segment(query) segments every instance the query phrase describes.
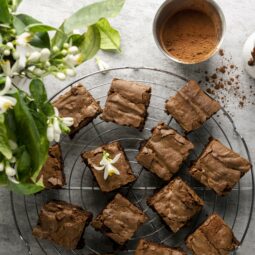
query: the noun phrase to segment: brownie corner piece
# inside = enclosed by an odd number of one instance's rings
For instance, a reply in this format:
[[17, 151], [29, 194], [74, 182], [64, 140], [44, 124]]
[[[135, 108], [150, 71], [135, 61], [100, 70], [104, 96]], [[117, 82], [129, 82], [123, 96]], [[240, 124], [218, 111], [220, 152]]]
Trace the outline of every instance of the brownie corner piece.
[[148, 205], [154, 209], [161, 217], [164, 221], [175, 234], [178, 231], [188, 223], [195, 215], [199, 213], [202, 208], [205, 202], [197, 195], [193, 189], [180, 178], [178, 177], [172, 181], [147, 200]]
[[141, 239], [138, 243], [136, 250], [134, 255], [154, 255], [152, 254], [159, 255], [186, 255], [186, 253], [180, 249], [178, 248], [172, 248], [162, 244], [160, 244], [145, 240], [146, 239]]
[[[133, 172], [131, 166], [121, 145], [119, 142], [114, 142], [107, 144], [103, 145], [93, 150], [84, 152], [81, 156], [85, 162], [89, 167], [98, 184], [101, 191], [104, 192], [109, 192], [118, 189], [123, 186], [127, 185], [132, 182], [136, 181], [136, 177]], [[105, 181], [104, 176], [104, 171], [99, 171], [95, 168], [99, 166], [102, 159], [104, 153], [109, 153], [110, 160], [115, 158], [119, 153], [120, 155], [119, 159], [112, 165], [117, 168], [120, 173], [119, 175], [113, 175], [109, 176]]]
[[107, 236], [120, 245], [122, 245], [129, 240], [130, 240], [139, 227], [148, 220], [148, 216], [144, 213], [137, 207], [130, 202], [127, 198], [118, 193], [114, 198], [103, 210], [92, 222], [92, 226], [98, 231], [100, 231]]
[[36, 238], [48, 240], [67, 249], [73, 249], [77, 248], [80, 243], [82, 243], [82, 236], [84, 232], [86, 227], [92, 219], [92, 214], [82, 209], [81, 207], [73, 205], [63, 201], [50, 201], [42, 207], [40, 212], [37, 226], [33, 228], [33, 234]]
[[168, 182], [172, 177], [180, 168], [184, 161], [186, 160], [194, 146], [187, 138], [182, 136], [175, 130], [170, 128], [164, 123], [160, 123], [152, 129], [152, 135], [140, 149], [138, 155], [136, 156], [137, 162], [156, 175], [160, 178]]
[[194, 255], [215, 254], [229, 254], [233, 251], [237, 249], [240, 243], [235, 237], [233, 232], [230, 227], [226, 224], [222, 218], [216, 214], [212, 214], [214, 215], [209, 216], [207, 220], [199, 227], [195, 230], [196, 231], [187, 237], [186, 243], [187, 247], [192, 251]]
[[172, 116], [180, 125], [186, 132], [189, 132], [199, 128], [206, 122], [206, 120], [210, 118], [217, 112], [221, 109], [221, 105], [217, 101], [213, 99], [204, 92], [197, 83], [196, 81], [190, 80], [177, 92], [175, 96], [166, 101], [165, 107], [168, 114], [172, 115]]
[[251, 169], [251, 165], [250, 162], [229, 148], [224, 145], [217, 139], [211, 138], [209, 142], [199, 157], [191, 167], [188, 172], [198, 181], [207, 187], [215, 191], [218, 195], [223, 196], [229, 193], [238, 182], [243, 175]]
[[148, 112], [147, 112], [150, 101], [151, 93], [151, 87], [147, 85], [130, 81], [115, 78], [112, 82], [107, 98], [106, 102], [105, 107], [101, 116], [102, 119], [107, 122], [113, 122], [120, 125], [132, 127], [142, 130], [144, 127]]
[[39, 180], [42, 178], [44, 186], [49, 189], [58, 188], [59, 188], [63, 187], [66, 183], [65, 181], [64, 168], [61, 148], [59, 143], [56, 143], [49, 148], [48, 153], [48, 157], [45, 163], [38, 176], [37, 180]]
[[69, 134], [70, 137], [72, 138], [79, 130], [87, 125], [102, 112], [99, 102], [97, 102], [86, 88], [81, 84], [72, 87], [69, 91], [62, 95], [57, 98], [53, 103], [53, 104], [58, 110], [61, 117], [73, 117], [74, 123]]

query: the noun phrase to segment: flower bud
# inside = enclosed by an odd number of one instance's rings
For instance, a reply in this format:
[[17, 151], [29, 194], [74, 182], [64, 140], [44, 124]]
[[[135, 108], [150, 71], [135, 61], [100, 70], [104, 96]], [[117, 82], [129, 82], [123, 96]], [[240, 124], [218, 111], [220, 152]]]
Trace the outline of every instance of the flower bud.
[[13, 43], [9, 42], [6, 44], [9, 49], [14, 49]]
[[73, 69], [68, 68], [68, 69], [65, 70], [65, 72], [67, 75], [72, 77], [76, 75], [76, 71]]
[[28, 61], [28, 62], [35, 63], [33, 62], [38, 62], [41, 56], [41, 53], [39, 52], [34, 52], [29, 56]]
[[0, 171], [1, 173], [4, 169], [4, 163], [2, 162], [0, 162]]
[[60, 49], [56, 46], [55, 45], [52, 49], [54, 53], [58, 52], [59, 50]]
[[50, 50], [46, 48], [44, 48], [43, 50], [42, 48], [40, 60], [42, 62], [46, 62], [49, 58], [51, 54]]
[[74, 119], [71, 117], [65, 117], [63, 118], [62, 119], [63, 123], [67, 126], [69, 127], [73, 125], [74, 123]]
[[77, 48], [79, 47], [73, 46], [69, 48], [68, 52], [72, 54], [74, 54], [78, 53], [79, 49]]
[[52, 64], [48, 61], [46, 61], [45, 64], [46, 67], [50, 67], [51, 65]]
[[69, 46], [69, 44], [68, 43], [64, 43], [63, 46], [64, 48], [68, 48]]
[[63, 73], [62, 72], [58, 72], [56, 75], [56, 77], [60, 80], [65, 80], [66, 79], [66, 75]]
[[5, 171], [7, 176], [15, 176], [16, 174], [16, 170], [9, 165], [7, 165]]
[[61, 54], [65, 56], [66, 54], [67, 56], [67, 49], [66, 51], [65, 49], [61, 51]]
[[16, 50], [14, 53], [13, 51], [13, 55], [12, 53], [14, 59], [17, 60], [19, 58], [19, 54]]
[[50, 124], [47, 129], [47, 138], [49, 142], [52, 142], [54, 138], [54, 129], [52, 124]]
[[7, 50], [3, 50], [5, 51], [3, 52], [4, 56], [9, 56], [11, 53], [9, 49], [5, 49]]
[[38, 76], [42, 76], [45, 72], [45, 71], [39, 68], [35, 68], [33, 72], [34, 74]]

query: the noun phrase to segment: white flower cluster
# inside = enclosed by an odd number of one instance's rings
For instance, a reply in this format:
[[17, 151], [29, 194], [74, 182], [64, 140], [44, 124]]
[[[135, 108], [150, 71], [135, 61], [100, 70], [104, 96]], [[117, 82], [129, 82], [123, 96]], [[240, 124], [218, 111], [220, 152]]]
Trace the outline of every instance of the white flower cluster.
[[68, 128], [71, 127], [73, 124], [74, 123], [73, 118], [69, 117], [62, 117], [64, 118], [59, 117], [59, 113], [56, 107], [54, 107], [55, 115], [49, 118], [48, 120], [47, 137], [50, 142], [54, 141], [58, 142], [60, 141], [60, 137], [62, 132], [66, 133], [71, 130]]
[[62, 50], [55, 45], [51, 50], [47, 48], [40, 49], [31, 45], [30, 43], [32, 40], [34, 35], [28, 32], [24, 32], [24, 33], [15, 37], [17, 38], [13, 41], [5, 44], [0, 43], [0, 53], [5, 59], [11, 56], [15, 60], [14, 64], [10, 67], [10, 61], [1, 60], [1, 66], [5, 76], [11, 77], [19, 75], [26, 76], [30, 78], [34, 78], [41, 77], [51, 74], [60, 80], [64, 80], [68, 76], [75, 76], [76, 74], [75, 67], [80, 64], [81, 64], [83, 60], [78, 48], [67, 43], [64, 44]]
[[[9, 180], [10, 181], [16, 184], [20, 183], [18, 182], [16, 177], [17, 175], [17, 170], [15, 165], [16, 159], [14, 156], [11, 156], [10, 159], [5, 159], [1, 162], [0, 163], [0, 172], [1, 172], [5, 171], [6, 175]], [[9, 143], [12, 150], [15, 150], [17, 148], [17, 144], [14, 141], [10, 140]]]

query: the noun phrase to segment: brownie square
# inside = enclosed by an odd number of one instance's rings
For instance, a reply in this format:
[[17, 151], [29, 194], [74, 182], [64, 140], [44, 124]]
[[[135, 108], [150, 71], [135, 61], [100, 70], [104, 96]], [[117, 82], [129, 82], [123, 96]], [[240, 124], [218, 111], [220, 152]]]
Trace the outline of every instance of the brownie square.
[[171, 98], [167, 101], [165, 106], [167, 113], [173, 116], [173, 117], [187, 133], [198, 128], [203, 125], [204, 122], [208, 119], [214, 114], [219, 111], [221, 107], [219, 103], [207, 95], [203, 91], [200, 87], [195, 81], [191, 80], [183, 87], [179, 90], [175, 96]]
[[48, 158], [43, 167], [38, 177], [38, 180], [42, 179], [45, 187], [49, 189], [55, 188], [59, 188], [63, 187], [66, 183], [65, 182], [65, 176], [63, 171], [64, 169], [61, 149], [60, 144], [57, 143], [49, 148], [48, 154]]
[[131, 239], [134, 234], [137, 230], [144, 222], [148, 220], [148, 216], [135, 206], [128, 200], [120, 194], [117, 194], [114, 198], [98, 216], [93, 220], [92, 225], [95, 229], [95, 230], [100, 231], [120, 245], [122, 245], [126, 242]]
[[211, 139], [211, 140], [195, 163], [194, 164], [189, 171], [192, 176], [207, 187], [215, 191], [218, 195], [223, 196], [230, 192], [243, 175], [251, 169], [251, 165], [248, 160], [245, 159], [238, 154], [233, 151], [225, 146], [216, 139]]
[[192, 143], [187, 139], [179, 134], [174, 130], [169, 127], [163, 123], [159, 123], [156, 127], [152, 129], [152, 135], [148, 141], [141, 148], [136, 158], [139, 164], [143, 166], [147, 169], [154, 173], [159, 177], [168, 182], [172, 177], [180, 168], [181, 164], [185, 161], [188, 156], [190, 152], [194, 147]]
[[[103, 145], [98, 148], [97, 149], [85, 152], [81, 155], [86, 164], [88, 165], [98, 184], [102, 192], [109, 192], [119, 188], [128, 184], [136, 180], [136, 176], [134, 175], [128, 160], [122, 147], [119, 142], [114, 142], [109, 144]], [[94, 168], [100, 166], [100, 162], [102, 159], [104, 151], [110, 154], [110, 158], [113, 159], [116, 155], [121, 154], [120, 158], [117, 162], [113, 164], [119, 171], [121, 175], [115, 175], [109, 176], [105, 181], [104, 176], [104, 171], [99, 171]]]
[[192, 234], [187, 238], [186, 243], [187, 247], [192, 251], [194, 255], [203, 255], [207, 254], [214, 255], [226, 255], [233, 251], [238, 247], [240, 243], [235, 237], [232, 231], [229, 226], [227, 226], [221, 217], [215, 214], [213, 214]]
[[53, 242], [58, 245], [65, 247], [67, 249], [75, 249], [82, 241], [82, 237], [86, 227], [92, 219], [92, 214], [88, 212], [77, 206], [61, 201], [51, 201], [43, 206], [40, 213], [38, 222], [37, 226], [33, 228], [33, 235], [37, 238], [42, 239], [46, 239]]
[[104, 121], [108, 122], [110, 121], [121, 125], [133, 127], [142, 130], [144, 126], [147, 115], [147, 109], [149, 105], [150, 101], [151, 93], [151, 87], [143, 84], [139, 84], [135, 82], [127, 81], [115, 78], [112, 82], [108, 95], [107, 99], [106, 104], [101, 117]]
[[72, 87], [70, 91], [60, 96], [57, 100], [52, 103], [58, 110], [61, 117], [71, 117], [74, 119], [74, 123], [71, 128], [70, 137], [72, 137], [82, 128], [88, 124], [102, 112], [101, 108], [99, 104], [86, 89], [83, 85], [79, 84], [79, 85]]
[[199, 213], [202, 208], [205, 202], [197, 195], [193, 189], [189, 187], [186, 183], [179, 178], [176, 178], [154, 195], [148, 199], [148, 203], [162, 218], [172, 231], [176, 233], [178, 231], [190, 221], [195, 215]]
[[187, 254], [180, 249], [173, 248], [160, 244], [159, 244], [142, 239], [139, 242], [134, 255], [184, 255]]

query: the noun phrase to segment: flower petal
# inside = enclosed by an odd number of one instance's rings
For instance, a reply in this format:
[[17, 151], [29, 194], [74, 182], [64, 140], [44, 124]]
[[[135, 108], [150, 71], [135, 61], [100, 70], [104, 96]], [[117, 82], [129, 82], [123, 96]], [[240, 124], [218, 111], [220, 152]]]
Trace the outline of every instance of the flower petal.
[[115, 174], [118, 175], [120, 175], [120, 172], [119, 171], [115, 166], [111, 165], [110, 171]]
[[49, 142], [52, 142], [54, 138], [54, 129], [52, 125], [50, 125], [47, 129], [47, 138]]
[[94, 167], [97, 171], [101, 171], [104, 170], [105, 166], [101, 166], [101, 167], [93, 165], [93, 169]]
[[103, 157], [99, 164], [102, 166], [104, 166], [110, 163], [108, 161], [107, 159]]
[[117, 162], [120, 158], [121, 157], [121, 153], [120, 153], [116, 155], [111, 162], [113, 164]]
[[104, 179], [105, 181], [108, 177], [109, 173], [109, 165], [106, 165], [105, 168], [104, 175]]
[[8, 176], [9, 181], [13, 182], [15, 184], [19, 184], [19, 183], [16, 179], [16, 178], [12, 176]]
[[3, 90], [0, 91], [0, 96], [2, 96], [6, 94], [10, 90], [12, 83], [11, 78], [8, 76], [6, 76], [5, 84], [5, 88], [4, 86]]

